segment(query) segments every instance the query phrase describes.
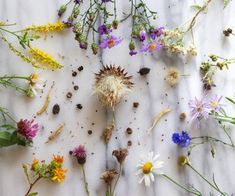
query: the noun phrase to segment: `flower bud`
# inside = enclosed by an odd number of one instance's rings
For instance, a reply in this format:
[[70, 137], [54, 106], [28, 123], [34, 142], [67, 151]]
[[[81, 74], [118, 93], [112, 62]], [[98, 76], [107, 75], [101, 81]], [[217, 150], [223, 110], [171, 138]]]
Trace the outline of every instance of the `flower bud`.
[[67, 8], [67, 6], [66, 5], [62, 5], [59, 10], [58, 13], [59, 18], [60, 17], [66, 12]]
[[115, 30], [116, 29], [118, 28], [118, 24], [119, 24], [117, 20], [115, 20], [112, 22], [112, 26]]

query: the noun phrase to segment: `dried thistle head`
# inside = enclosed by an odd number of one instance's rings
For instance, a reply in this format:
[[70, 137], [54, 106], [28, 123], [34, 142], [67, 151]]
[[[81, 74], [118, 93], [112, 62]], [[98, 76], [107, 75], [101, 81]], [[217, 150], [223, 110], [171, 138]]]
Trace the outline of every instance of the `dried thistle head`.
[[165, 77], [165, 79], [169, 85], [173, 87], [177, 84], [178, 84], [180, 77], [180, 75], [179, 70], [173, 67], [169, 67], [171, 68], [167, 69]]
[[128, 154], [128, 150], [127, 149], [123, 149], [119, 148], [121, 149], [115, 150], [112, 152], [112, 155], [116, 157], [118, 162], [121, 164], [122, 164]]
[[104, 129], [102, 136], [102, 138], [103, 138], [105, 143], [107, 144], [111, 138], [113, 131], [115, 127], [115, 124], [113, 123], [109, 125]]
[[127, 76], [127, 72], [125, 72], [120, 66], [118, 67], [113, 66], [115, 65], [111, 65], [107, 66], [104, 66], [96, 75], [96, 80], [94, 86], [94, 91], [98, 96], [101, 103], [105, 106], [107, 106], [113, 108], [119, 103], [121, 99], [126, 93], [130, 91], [133, 86], [133, 84], [131, 80], [132, 76]]
[[105, 180], [103, 181], [109, 185], [111, 184], [113, 180], [116, 176], [118, 174], [116, 170], [114, 169], [109, 169], [111, 170], [107, 170], [102, 173], [100, 179]]

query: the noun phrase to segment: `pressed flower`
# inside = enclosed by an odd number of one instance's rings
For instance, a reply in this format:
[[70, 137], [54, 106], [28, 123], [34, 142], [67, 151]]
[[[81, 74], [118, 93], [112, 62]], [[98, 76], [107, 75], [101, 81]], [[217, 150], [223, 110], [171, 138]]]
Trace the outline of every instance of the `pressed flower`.
[[150, 32], [150, 37], [153, 39], [155, 39], [161, 36], [162, 34], [163, 36], [163, 33], [164, 27], [160, 27], [156, 28], [154, 29], [155, 28], [151, 28], [149, 32]]
[[126, 149], [117, 149], [119, 150], [114, 150], [112, 153], [112, 155], [116, 157], [118, 162], [121, 164], [122, 164], [128, 154], [128, 150]]
[[43, 89], [44, 83], [43, 79], [39, 77], [39, 74], [35, 73], [34, 73], [30, 75], [29, 84], [29, 90], [30, 94], [32, 91], [32, 96], [36, 96], [38, 91], [41, 91]]
[[102, 173], [100, 178], [103, 180], [105, 180], [103, 181], [109, 185], [111, 184], [114, 179], [117, 175], [118, 174], [116, 170], [114, 169], [109, 169], [111, 170], [107, 170]]
[[99, 47], [104, 49], [107, 48], [111, 48], [119, 44], [122, 40], [122, 39], [117, 37], [113, 35], [109, 36], [106, 37], [108, 38], [103, 39], [100, 44]]
[[96, 80], [94, 86], [94, 91], [98, 96], [102, 104], [104, 104], [104, 105], [112, 108], [118, 104], [123, 96], [128, 92], [130, 92], [131, 88], [132, 88], [133, 84], [131, 81], [132, 76], [127, 76], [127, 73], [120, 67], [116, 67], [111, 65], [109, 66], [105, 66], [101, 69], [99, 73], [96, 74]]
[[190, 100], [189, 103], [190, 111], [192, 118], [193, 123], [197, 125], [197, 127], [199, 127], [199, 123], [202, 118], [207, 119], [209, 115], [210, 111], [211, 113], [210, 105], [209, 105], [207, 100], [206, 100], [204, 96], [201, 100], [200, 100], [195, 97], [195, 99], [194, 100]]
[[220, 103], [220, 102], [223, 97], [223, 96], [214, 95], [210, 100], [209, 103], [209, 107], [210, 107], [212, 111], [217, 111], [221, 110], [224, 105]]
[[141, 42], [145, 41], [145, 40], [147, 37], [146, 31], [142, 30], [143, 31], [140, 31], [139, 35], [139, 39]]
[[178, 70], [179, 69], [177, 69], [173, 67], [172, 67], [168, 69], [167, 70], [166, 74], [165, 79], [169, 85], [173, 87], [174, 86], [178, 83], [180, 78], [180, 74]]
[[28, 140], [32, 140], [37, 134], [39, 130], [39, 125], [36, 123], [33, 124], [34, 120], [21, 119], [18, 123], [17, 121], [17, 132]]
[[50, 179], [53, 181], [58, 181], [56, 182], [61, 183], [65, 178], [65, 174], [67, 171], [67, 170], [60, 168], [56, 168], [53, 172], [53, 177]]
[[187, 133], [188, 132], [182, 131], [181, 135], [178, 133], [173, 133], [172, 137], [172, 141], [176, 144], [177, 144], [181, 147], [188, 147], [190, 145], [190, 141], [191, 139]]
[[70, 152], [71, 155], [77, 158], [78, 163], [82, 165], [86, 162], [86, 158], [87, 156], [86, 151], [84, 146], [80, 145], [79, 146], [75, 148], [71, 151]]
[[48, 68], [53, 69], [62, 68], [63, 66], [56, 61], [52, 56], [45, 52], [37, 48], [31, 48], [29, 51], [33, 58], [35, 60], [39, 63], [43, 65], [43, 66], [47, 66]]
[[39, 160], [37, 159], [33, 159], [31, 166], [31, 168], [34, 172], [35, 171], [39, 163]]
[[102, 25], [98, 27], [98, 33], [101, 35], [106, 35], [112, 32], [111, 25], [103, 24]]
[[152, 53], [156, 51], [159, 51], [163, 46], [162, 44], [155, 41], [151, 41], [147, 43], [148, 44], [143, 45], [140, 51], [143, 52], [147, 52]]
[[188, 157], [184, 156], [180, 156], [178, 160], [179, 165], [184, 166], [188, 164], [190, 164]]
[[53, 161], [57, 162], [58, 164], [62, 164], [64, 161], [64, 157], [59, 155], [53, 155]]
[[154, 175], [157, 174], [162, 174], [162, 171], [160, 170], [163, 166], [163, 163], [164, 162], [156, 160], [158, 159], [160, 155], [159, 154], [155, 155], [154, 154], [153, 152], [149, 152], [146, 157], [141, 158], [138, 165], [137, 166], [138, 171], [137, 171], [136, 175], [142, 175], [141, 179], [140, 179], [139, 183], [145, 182], [145, 186], [149, 187], [152, 180], [153, 182], [154, 180]]
[[57, 32], [64, 30], [66, 27], [66, 26], [63, 22], [59, 21], [54, 23], [49, 23], [45, 25], [33, 25], [26, 28], [25, 30], [30, 30], [34, 32], [42, 33]]

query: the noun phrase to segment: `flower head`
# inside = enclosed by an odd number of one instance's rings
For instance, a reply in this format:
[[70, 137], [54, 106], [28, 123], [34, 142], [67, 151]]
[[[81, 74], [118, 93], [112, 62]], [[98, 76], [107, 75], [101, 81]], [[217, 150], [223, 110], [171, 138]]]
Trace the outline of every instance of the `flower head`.
[[211, 109], [211, 110], [216, 112], [217, 111], [221, 110], [224, 105], [220, 103], [220, 102], [223, 97], [223, 96], [214, 95], [210, 100], [209, 102], [209, 106]]
[[98, 27], [98, 33], [101, 35], [106, 35], [110, 33], [111, 31], [112, 33], [111, 25], [103, 24], [102, 25]]
[[178, 160], [178, 162], [180, 166], [184, 166], [190, 164], [188, 157], [184, 156], [180, 156]]
[[117, 37], [113, 35], [109, 36], [106, 37], [108, 38], [103, 39], [100, 44], [99, 47], [104, 49], [107, 48], [111, 48], [119, 44], [122, 40], [122, 39]]
[[165, 78], [165, 79], [170, 86], [173, 87], [178, 83], [180, 78], [180, 74], [178, 70], [179, 69], [177, 69], [173, 67], [172, 67], [168, 69], [167, 68], [167, 72]]
[[173, 133], [172, 137], [172, 141], [176, 144], [177, 144], [181, 147], [186, 147], [190, 145], [190, 141], [191, 139], [187, 133], [188, 132], [182, 131], [182, 132], [181, 136], [179, 133]]
[[155, 41], [151, 41], [149, 42], [145, 45], [143, 45], [140, 51], [143, 52], [147, 52], [152, 53], [156, 51], [159, 51], [163, 46], [162, 44]]
[[61, 164], [65, 161], [64, 160], [63, 156], [57, 155], [53, 155], [53, 161], [58, 162], [56, 163]]
[[118, 104], [123, 96], [128, 92], [130, 91], [133, 85], [131, 81], [132, 76], [127, 76], [127, 73], [120, 67], [116, 67], [111, 65], [109, 66], [104, 66], [100, 71], [100, 72], [96, 74], [96, 81], [94, 85], [94, 91], [98, 96], [102, 104], [104, 105], [112, 108]]
[[65, 29], [66, 27], [66, 26], [63, 22], [59, 21], [54, 23], [49, 23], [45, 25], [33, 25], [26, 28], [26, 30], [30, 30], [34, 32], [43, 33], [55, 32], [59, 32]]
[[116, 157], [118, 162], [121, 164], [122, 164], [128, 154], [128, 150], [126, 149], [120, 149], [118, 150], [114, 150], [112, 153], [112, 155]]
[[104, 182], [110, 185], [111, 184], [113, 180], [116, 176], [118, 174], [116, 170], [112, 169], [111, 170], [107, 170], [102, 173], [100, 178], [103, 180], [104, 180]]
[[163, 36], [163, 33], [164, 27], [157, 27], [159, 28], [154, 28], [156, 29], [152, 28], [150, 30], [150, 37], [153, 39], [155, 39], [161, 36], [162, 34]]
[[36, 96], [38, 91], [41, 91], [43, 88], [44, 83], [43, 79], [39, 77], [39, 75], [40, 74], [34, 73], [30, 75], [29, 84], [29, 96]]
[[80, 145], [79, 146], [75, 148], [71, 151], [70, 152], [71, 155], [77, 158], [78, 163], [82, 165], [86, 162], [86, 158], [87, 156], [86, 151], [84, 146]]
[[33, 124], [34, 120], [21, 119], [18, 123], [17, 121], [17, 132], [28, 140], [32, 140], [35, 137], [39, 130], [39, 125], [37, 123]]
[[31, 166], [31, 168], [34, 172], [36, 170], [39, 164], [39, 160], [37, 159], [33, 159]]
[[139, 183], [145, 182], [145, 186], [149, 187], [152, 180], [153, 182], [154, 180], [154, 174], [162, 174], [162, 173], [159, 169], [163, 167], [163, 162], [157, 160], [160, 155], [158, 154], [154, 156], [154, 154], [155, 153], [151, 152], [147, 154], [147, 156], [141, 159], [140, 160], [138, 165], [137, 166], [138, 170], [136, 174], [138, 175], [142, 175], [141, 179], [140, 179]]
[[52, 178], [50, 179], [53, 181], [58, 181], [56, 182], [61, 183], [65, 178], [65, 173], [68, 171], [65, 169], [63, 169], [59, 167], [55, 169], [54, 169]]
[[194, 100], [190, 100], [189, 103], [190, 111], [192, 118], [193, 123], [197, 125], [197, 127], [199, 127], [199, 123], [202, 118], [207, 119], [211, 110], [207, 100], [206, 100], [204, 96], [201, 100], [200, 100], [196, 98]]

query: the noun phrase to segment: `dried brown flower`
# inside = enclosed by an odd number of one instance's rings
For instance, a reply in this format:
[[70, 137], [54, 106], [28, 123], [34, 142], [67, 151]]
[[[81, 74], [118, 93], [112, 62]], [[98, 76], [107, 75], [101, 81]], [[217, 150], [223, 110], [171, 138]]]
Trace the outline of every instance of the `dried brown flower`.
[[173, 67], [172, 67], [168, 69], [167, 68], [167, 72], [165, 78], [165, 79], [169, 85], [173, 87], [179, 82], [180, 76], [179, 70]]
[[125, 159], [128, 154], [128, 150], [124, 148], [124, 149], [119, 148], [121, 149], [115, 150], [112, 152], [112, 155], [116, 157], [118, 162], [121, 164], [123, 163]]
[[102, 173], [100, 179], [105, 180], [103, 181], [109, 185], [111, 184], [113, 180], [116, 176], [118, 174], [116, 170], [114, 169], [109, 169], [111, 170], [107, 170]]
[[114, 131], [115, 124], [113, 123], [109, 125], [104, 129], [102, 137], [103, 137], [105, 143], [107, 144], [109, 141], [112, 135], [113, 129]]
[[103, 67], [96, 75], [96, 80], [94, 86], [94, 93], [98, 94], [99, 99], [104, 106], [107, 106], [113, 108], [119, 103], [121, 99], [126, 93], [130, 91], [133, 86], [133, 84], [131, 81], [132, 76], [127, 76], [127, 72], [126, 72], [119, 66], [120, 67], [116, 67], [113, 65], [108, 65]]

